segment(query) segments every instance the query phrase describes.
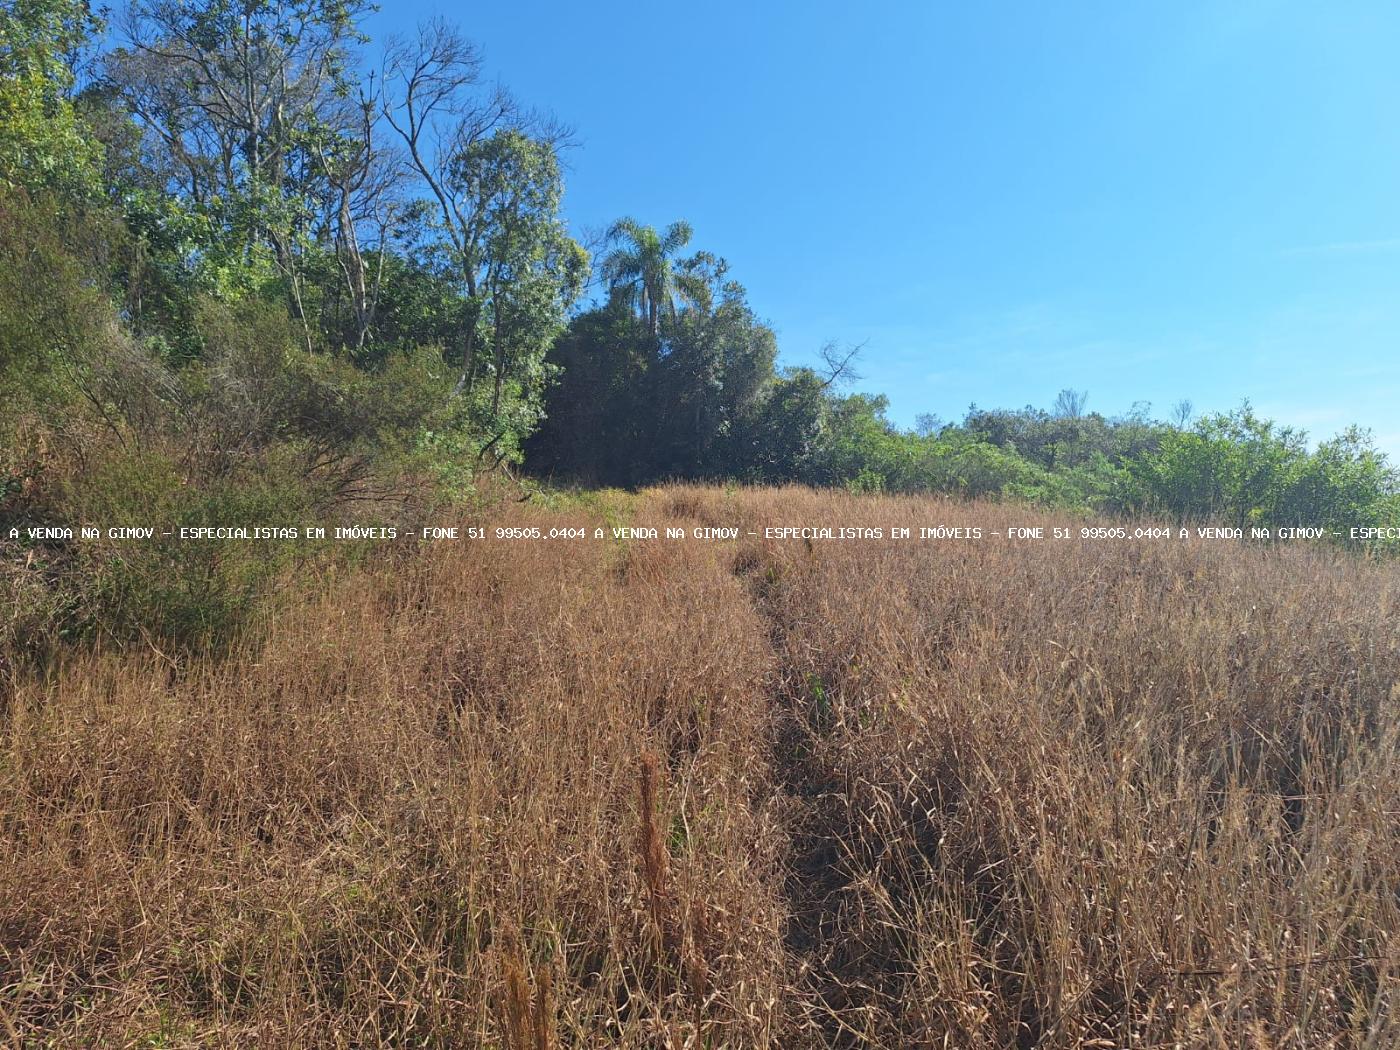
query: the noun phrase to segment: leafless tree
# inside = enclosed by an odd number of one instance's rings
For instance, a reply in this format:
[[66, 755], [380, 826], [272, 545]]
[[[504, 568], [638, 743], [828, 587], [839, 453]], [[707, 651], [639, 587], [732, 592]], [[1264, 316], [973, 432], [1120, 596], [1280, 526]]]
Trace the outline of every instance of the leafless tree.
[[[334, 248], [342, 285], [353, 316], [353, 331], [350, 344], [356, 353], [362, 351], [372, 331], [385, 279], [386, 244], [402, 203], [398, 188], [405, 168], [401, 154], [376, 140], [380, 125], [380, 96], [373, 76], [354, 100], [345, 100], [333, 113], [335, 134], [317, 140], [310, 146], [325, 185], [323, 196], [323, 225]], [[374, 263], [366, 262], [366, 250], [374, 250]]]
[[930, 413], [919, 413], [915, 419], [915, 430], [920, 436], [927, 437], [936, 435], [945, 425], [944, 420], [936, 414]]
[[1088, 395], [1087, 391], [1077, 391], [1073, 389], [1067, 388], [1059, 392], [1053, 406], [1053, 414], [1059, 417], [1072, 419], [1081, 417], [1084, 413]]
[[843, 349], [835, 341], [829, 341], [820, 348], [819, 354], [824, 364], [822, 388], [828, 388], [838, 384], [858, 381], [861, 377], [855, 370], [855, 363], [866, 346], [864, 342]]
[[462, 325], [462, 370], [456, 392], [472, 389], [478, 370], [477, 326], [487, 299], [491, 298], [491, 272], [485, 252], [497, 188], [478, 179], [461, 167], [461, 161], [489, 138], [505, 131], [519, 131], [557, 151], [571, 144], [572, 131], [546, 115], [523, 109], [501, 85], [483, 82], [481, 51], [454, 27], [439, 19], [423, 23], [412, 38], [392, 38], [387, 45], [383, 67], [382, 115], [403, 142], [408, 164], [427, 186], [467, 297], [467, 313]]
[[474, 379], [476, 363], [476, 327], [481, 308], [477, 261], [485, 228], [484, 208], [474, 188], [451, 177], [453, 160], [461, 151], [518, 118], [519, 106], [500, 85], [483, 88], [481, 80], [482, 59], [478, 47], [447, 22], [436, 19], [421, 25], [413, 38], [392, 37], [384, 55], [381, 113], [404, 143], [409, 163], [421, 178], [437, 204], [441, 226], [451, 246], [468, 298], [468, 315], [462, 327], [462, 370], [457, 390], [469, 389]]

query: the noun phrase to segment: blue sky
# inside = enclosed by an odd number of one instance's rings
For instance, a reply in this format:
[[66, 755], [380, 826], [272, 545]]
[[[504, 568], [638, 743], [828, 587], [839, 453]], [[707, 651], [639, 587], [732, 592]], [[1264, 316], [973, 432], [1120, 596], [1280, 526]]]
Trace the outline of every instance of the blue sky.
[[1392, 455], [1400, 450], [1400, 3], [1387, 2], [957, 3], [718, 2], [701, 5], [523, 2], [444, 8], [417, 0], [387, 0], [368, 28], [377, 38], [442, 12], [484, 48], [489, 73], [576, 128], [581, 146], [570, 154], [566, 211], [578, 229], [602, 227], [624, 213], [658, 226], [682, 217], [694, 224], [697, 245], [727, 256], [757, 311], [777, 329], [784, 363], [808, 363], [825, 340], [866, 343], [859, 388], [888, 394], [894, 420], [909, 425], [920, 411], [958, 419], [969, 406], [1048, 406], [1061, 387], [1087, 389], [1089, 408], [1114, 413], [1146, 400], [1162, 415], [1181, 397], [1210, 412], [1249, 399], [1263, 412], [1323, 437], [1352, 422], [1371, 427]]

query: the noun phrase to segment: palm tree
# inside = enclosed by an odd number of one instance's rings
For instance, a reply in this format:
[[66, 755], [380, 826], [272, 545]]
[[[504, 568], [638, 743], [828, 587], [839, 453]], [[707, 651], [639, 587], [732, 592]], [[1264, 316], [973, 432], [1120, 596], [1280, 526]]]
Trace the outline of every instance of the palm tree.
[[642, 225], [632, 218], [622, 218], [609, 229], [609, 238], [620, 243], [602, 262], [602, 273], [613, 295], [626, 300], [635, 308], [654, 336], [659, 334], [662, 309], [674, 316], [677, 297], [681, 290], [673, 264], [674, 255], [689, 242], [693, 230], [685, 221], [674, 222], [659, 234], [654, 227]]

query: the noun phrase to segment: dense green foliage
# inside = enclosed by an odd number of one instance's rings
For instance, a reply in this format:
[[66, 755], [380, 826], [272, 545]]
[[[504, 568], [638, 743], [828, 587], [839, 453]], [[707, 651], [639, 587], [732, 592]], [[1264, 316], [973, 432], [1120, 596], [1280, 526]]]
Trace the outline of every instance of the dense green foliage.
[[77, 114], [71, 93], [75, 82], [74, 56], [98, 27], [97, 21], [81, 0], [11, 0], [0, 7], [0, 188], [57, 188], [74, 195], [85, 195], [97, 190], [96, 169], [98, 147]]
[[[440, 22], [371, 56], [361, 29], [364, 0], [137, 0], [107, 27], [79, 0], [0, 0], [0, 518], [15, 616], [0, 626], [0, 644], [98, 628], [194, 641], [223, 633], [292, 561], [272, 548], [8, 538], [10, 528], [49, 523], [158, 524], [384, 519], [470, 495], [484, 474], [514, 469], [571, 483], [635, 486], [666, 478], [715, 478], [1027, 500], [1056, 507], [1252, 525], [1393, 525], [1397, 518], [1397, 474], [1359, 431], [1308, 448], [1303, 435], [1241, 411], [1169, 425], [1142, 411], [1112, 419], [1083, 411], [1083, 396], [1065, 391], [1053, 411], [970, 411], [961, 423], [904, 430], [888, 421], [884, 397], [849, 392], [851, 353], [827, 348], [824, 368], [779, 368], [777, 342], [720, 256], [690, 247], [693, 230], [681, 220], [659, 230], [628, 217], [609, 230], [596, 269], [566, 229], [560, 154], [570, 134], [484, 82], [476, 47]], [[598, 298], [578, 306], [594, 276]]]
[[[728, 281], [720, 306], [708, 295], [691, 296], [681, 305], [618, 285], [608, 305], [578, 314], [550, 352], [559, 378], [548, 394], [545, 423], [527, 445], [530, 465], [538, 472], [586, 484], [635, 485], [673, 478], [726, 478], [758, 483], [792, 481], [864, 491], [951, 493], [969, 498], [1006, 498], [1080, 512], [1119, 513], [1241, 528], [1320, 527], [1349, 542], [1351, 528], [1400, 523], [1400, 476], [1363, 430], [1351, 429], [1310, 449], [1304, 433], [1258, 417], [1249, 406], [1189, 421], [1189, 406], [1172, 422], [1154, 419], [1142, 404], [1120, 418], [1083, 412], [1084, 394], [1064, 390], [1054, 410], [969, 410], [962, 422], [900, 429], [887, 418], [885, 397], [839, 390], [848, 361], [828, 353], [831, 368], [775, 370], [773, 333], [754, 318], [738, 285]], [[686, 273], [702, 269], [692, 261], [680, 264]], [[646, 230], [649, 243], [665, 242]]]
[[[0, 7], [0, 518], [11, 616], [0, 622], [0, 649], [40, 650], [54, 637], [97, 630], [190, 642], [227, 635], [279, 575], [318, 553], [314, 545], [191, 544], [158, 535], [146, 543], [27, 533], [30, 527], [231, 525], [378, 522], [471, 493], [475, 475], [519, 461], [521, 443], [540, 418], [548, 350], [587, 277], [588, 257], [564, 230], [557, 131], [479, 84], [474, 51], [441, 26], [395, 51], [399, 70], [430, 54], [439, 78], [432, 113], [403, 77], [388, 86], [360, 69], [362, 3], [321, 0], [134, 4], [111, 26], [115, 47], [96, 49], [103, 27], [85, 5], [67, 0], [5, 0]], [[426, 131], [442, 144], [420, 170], [415, 136]]]

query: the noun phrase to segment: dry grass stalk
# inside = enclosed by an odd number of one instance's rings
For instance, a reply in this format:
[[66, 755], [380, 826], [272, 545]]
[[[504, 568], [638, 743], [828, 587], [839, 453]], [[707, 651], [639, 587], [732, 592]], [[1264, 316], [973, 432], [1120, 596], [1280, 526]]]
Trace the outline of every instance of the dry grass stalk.
[[[1082, 523], [1013, 507], [811, 492], [678, 487], [617, 499], [608, 512], [634, 524], [737, 525], [739, 542], [447, 544], [286, 596], [283, 616], [226, 661], [171, 663], [150, 653], [75, 651], [41, 678], [12, 675], [0, 746], [0, 1036], [17, 1046], [508, 1046], [921, 1047], [1239, 1046], [1377, 1048], [1400, 1045], [1400, 568], [1294, 545], [1271, 550], [1213, 542], [764, 541], [765, 525], [848, 523], [877, 527], [1057, 525], [1076, 532]], [[558, 947], [547, 964], [492, 933], [498, 916], [525, 916]], [[510, 506], [501, 525], [594, 527], [596, 512]]]
[[504, 1046], [508, 1050], [555, 1050], [558, 1044], [556, 1038], [551, 974], [548, 965], [541, 968], [535, 980], [535, 994], [531, 996], [526, 962], [518, 931], [513, 925], [507, 925], [502, 932], [501, 961], [503, 984], [500, 1024]]
[[650, 912], [658, 948], [671, 948], [672, 924], [670, 890], [670, 865], [669, 854], [658, 823], [658, 816], [661, 774], [659, 761], [655, 753], [648, 751], [640, 757], [638, 782], [639, 852]]

